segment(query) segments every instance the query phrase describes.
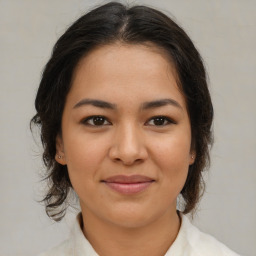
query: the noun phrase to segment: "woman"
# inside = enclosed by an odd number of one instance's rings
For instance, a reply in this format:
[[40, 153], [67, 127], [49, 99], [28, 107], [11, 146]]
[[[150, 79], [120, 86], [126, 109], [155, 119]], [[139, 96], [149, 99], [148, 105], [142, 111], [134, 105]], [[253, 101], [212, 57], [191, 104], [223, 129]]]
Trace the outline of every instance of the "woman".
[[[58, 222], [65, 214], [67, 196], [73, 189], [78, 196], [81, 208], [70, 239], [43, 255], [112, 255], [167, 255], [237, 255], [215, 239], [197, 230], [184, 215], [194, 210], [201, 194], [203, 185], [202, 173], [209, 160], [208, 148], [212, 142], [211, 126], [213, 115], [212, 103], [207, 86], [205, 71], [200, 55], [187, 35], [178, 25], [159, 11], [143, 6], [127, 7], [119, 3], [112, 2], [95, 9], [81, 17], [60, 37], [55, 46], [51, 57], [45, 68], [38, 91], [35, 104], [37, 113], [31, 121], [41, 127], [41, 136], [44, 149], [43, 159], [48, 171], [50, 187], [45, 199], [47, 214]], [[180, 194], [180, 209], [175, 208]]]

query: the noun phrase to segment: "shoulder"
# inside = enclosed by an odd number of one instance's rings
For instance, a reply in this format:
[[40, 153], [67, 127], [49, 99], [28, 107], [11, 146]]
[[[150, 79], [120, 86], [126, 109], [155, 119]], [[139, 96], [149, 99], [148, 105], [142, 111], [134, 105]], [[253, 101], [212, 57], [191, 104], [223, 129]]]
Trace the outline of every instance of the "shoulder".
[[38, 255], [39, 256], [68, 256], [72, 255], [72, 247], [71, 242], [70, 240], [66, 240], [57, 246], [45, 252]]
[[84, 255], [93, 256], [98, 256], [98, 255], [84, 235], [82, 229], [81, 230], [82, 220], [82, 216], [80, 212], [77, 216], [75, 221], [70, 231], [70, 234], [69, 239], [63, 242], [59, 245], [48, 251], [37, 256], [69, 256], [73, 255], [76, 256], [80, 255], [86, 256]]
[[182, 216], [182, 220], [183, 224], [182, 225], [183, 231], [187, 241], [187, 245], [190, 251], [191, 251], [191, 255], [202, 256], [239, 256], [239, 255], [232, 251], [226, 246], [213, 237], [209, 235], [202, 232], [192, 224], [186, 216]]

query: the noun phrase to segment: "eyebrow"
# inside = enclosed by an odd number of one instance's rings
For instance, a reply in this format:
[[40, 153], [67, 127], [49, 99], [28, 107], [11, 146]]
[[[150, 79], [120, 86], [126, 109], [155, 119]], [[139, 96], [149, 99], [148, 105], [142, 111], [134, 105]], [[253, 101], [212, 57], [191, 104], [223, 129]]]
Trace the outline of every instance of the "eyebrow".
[[143, 103], [142, 106], [142, 108], [143, 110], [156, 108], [168, 105], [171, 105], [178, 108], [182, 109], [182, 106], [176, 101], [172, 99], [161, 99], [153, 101]]
[[[117, 109], [117, 108], [116, 104], [110, 103], [105, 101], [94, 99], [83, 99], [77, 103], [73, 108], [75, 109], [86, 105], [91, 105], [100, 108], [105, 108], [113, 110]], [[161, 99], [153, 101], [145, 102], [141, 105], [141, 109], [144, 110], [146, 110], [160, 107], [168, 105], [171, 105], [178, 108], [182, 109], [181, 105], [176, 101], [172, 99]]]
[[105, 101], [93, 99], [83, 99], [77, 103], [73, 108], [78, 108], [85, 105], [90, 105], [101, 108], [114, 109], [116, 109], [116, 104], [110, 103]]

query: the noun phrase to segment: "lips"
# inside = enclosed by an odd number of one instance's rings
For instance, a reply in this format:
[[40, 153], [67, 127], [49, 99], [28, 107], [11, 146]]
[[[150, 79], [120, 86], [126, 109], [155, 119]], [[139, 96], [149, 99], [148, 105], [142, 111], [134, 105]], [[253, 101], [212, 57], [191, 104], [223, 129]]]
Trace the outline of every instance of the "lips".
[[135, 194], [143, 191], [148, 188], [151, 184], [155, 182], [155, 180], [149, 177], [140, 175], [124, 176], [126, 175], [116, 175], [118, 176], [113, 176], [101, 181], [103, 182], [111, 189], [122, 194]]

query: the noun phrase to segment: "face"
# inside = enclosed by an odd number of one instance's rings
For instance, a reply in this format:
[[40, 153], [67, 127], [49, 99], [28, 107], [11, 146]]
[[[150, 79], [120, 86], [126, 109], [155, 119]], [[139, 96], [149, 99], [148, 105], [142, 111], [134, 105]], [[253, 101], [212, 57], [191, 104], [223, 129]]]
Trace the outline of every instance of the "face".
[[57, 152], [62, 158], [56, 157], [56, 161], [67, 166], [72, 185], [79, 197], [83, 215], [120, 226], [135, 227], [145, 225], [162, 217], [165, 213], [176, 213], [176, 199], [185, 183], [189, 166], [193, 161], [191, 149], [191, 128], [184, 98], [177, 85], [175, 77], [175, 71], [170, 62], [158, 49], [141, 45], [131, 45], [113, 44], [96, 49], [82, 59], [76, 69], [71, 89], [67, 96], [62, 119], [62, 134], [57, 137]]

